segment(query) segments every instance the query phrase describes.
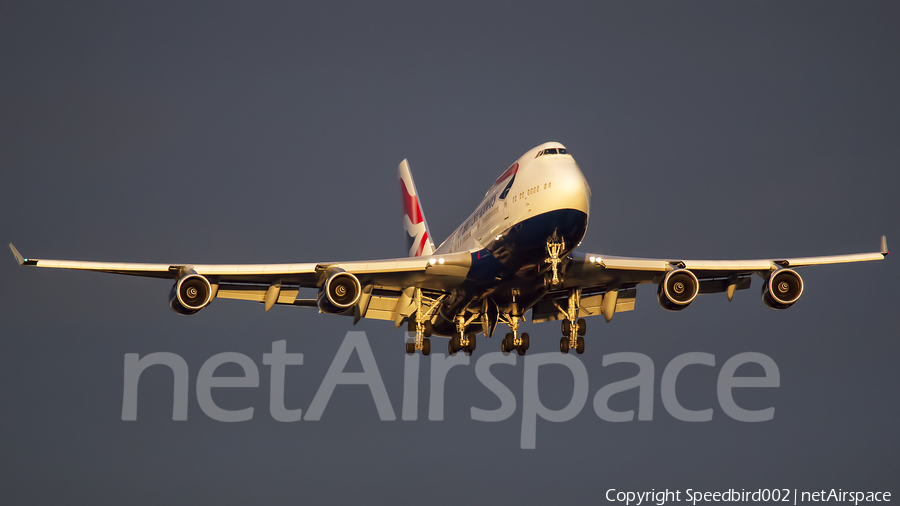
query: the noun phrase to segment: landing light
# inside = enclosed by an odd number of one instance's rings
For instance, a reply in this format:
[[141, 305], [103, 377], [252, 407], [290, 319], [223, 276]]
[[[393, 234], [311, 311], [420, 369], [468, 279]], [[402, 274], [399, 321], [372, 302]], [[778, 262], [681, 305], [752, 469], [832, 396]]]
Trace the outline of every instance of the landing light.
[[445, 262], [443, 258], [441, 258], [437, 261], [441, 264], [445, 264], [443, 263]]
[[589, 261], [592, 263], [594, 263], [596, 259], [594, 256], [590, 256], [592, 257], [589, 257]]
[[495, 240], [500, 240], [502, 238], [502, 234], [500, 234], [495, 237]]
[[430, 264], [433, 265], [436, 263], [436, 260], [433, 258], [432, 257], [429, 261]]

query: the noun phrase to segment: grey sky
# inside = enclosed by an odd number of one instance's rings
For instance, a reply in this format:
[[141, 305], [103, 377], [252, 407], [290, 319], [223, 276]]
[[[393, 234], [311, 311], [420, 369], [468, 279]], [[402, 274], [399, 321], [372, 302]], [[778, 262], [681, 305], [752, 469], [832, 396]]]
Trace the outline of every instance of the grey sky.
[[[899, 242], [900, 8], [896, 2], [555, 2], [353, 3], [3, 2], [0, 7], [0, 237], [28, 256], [93, 260], [254, 263], [395, 257], [405, 254], [395, 167], [408, 157], [429, 224], [438, 243], [468, 215], [493, 180], [524, 151], [544, 141], [559, 140], [575, 155], [593, 190], [591, 222], [582, 250], [619, 255], [709, 258], [752, 258], [874, 251], [880, 234]], [[766, 488], [889, 490], [897, 494], [900, 335], [897, 261], [804, 269], [805, 296], [788, 311], [769, 311], [759, 299], [759, 278], [729, 304], [723, 296], [704, 296], [680, 314], [659, 309], [652, 286], [639, 289], [636, 311], [618, 315], [608, 324], [591, 318], [584, 362], [590, 381], [588, 402], [576, 419], [563, 423], [537, 422], [537, 450], [520, 450], [521, 409], [502, 423], [473, 422], [469, 408], [496, 408], [499, 400], [476, 380], [473, 364], [448, 374], [443, 421], [427, 420], [429, 361], [422, 361], [418, 421], [400, 422], [404, 359], [401, 335], [385, 322], [360, 322], [293, 309], [222, 300], [187, 319], [167, 308], [167, 281], [17, 268], [11, 256], [0, 267], [2, 449], [0, 499], [3, 503], [318, 503], [599, 502], [607, 490]], [[305, 361], [287, 372], [287, 408], [308, 408], [348, 329], [366, 331], [398, 421], [382, 422], [366, 387], [339, 386], [319, 422], [279, 423], [268, 414], [268, 368], [261, 359], [278, 339]], [[601, 386], [635, 374], [628, 366], [601, 366], [604, 353], [641, 352], [653, 358], [657, 377], [653, 422], [608, 423], [595, 416], [590, 402]], [[781, 387], [741, 393], [738, 401], [755, 408], [775, 406], [774, 420], [750, 425], [729, 419], [716, 402], [716, 374], [727, 359], [746, 350], [768, 354], [780, 367]], [[228, 409], [255, 407], [252, 421], [229, 424], [212, 420], [199, 409], [193, 385], [203, 361], [221, 352], [243, 352], [260, 368], [260, 388], [215, 393], [215, 400]], [[137, 421], [121, 421], [124, 354], [165, 351], [184, 357], [191, 374], [188, 421], [172, 422], [171, 373], [150, 368], [142, 377]], [[687, 367], [679, 380], [678, 398], [690, 409], [714, 408], [711, 423], [684, 423], [668, 415], [659, 398], [659, 378], [672, 357], [695, 351], [716, 355], [716, 367]], [[571, 397], [572, 376], [549, 367], [539, 386], [543, 402], [559, 410]], [[532, 354], [557, 350], [558, 326], [529, 324]], [[491, 370], [522, 401], [523, 363], [496, 366]], [[499, 340], [480, 339], [473, 359], [500, 348]], [[619, 410], [636, 409], [636, 394], [613, 398]]]

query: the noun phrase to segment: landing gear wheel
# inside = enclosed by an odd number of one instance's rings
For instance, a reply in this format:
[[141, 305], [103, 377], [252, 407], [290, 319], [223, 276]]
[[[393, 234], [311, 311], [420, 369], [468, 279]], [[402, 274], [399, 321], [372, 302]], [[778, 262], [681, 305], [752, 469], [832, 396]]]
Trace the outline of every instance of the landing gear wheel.
[[521, 337], [522, 344], [519, 347], [520, 351], [521, 349], [522, 354], [529, 349], [530, 343], [530, 337], [528, 333], [523, 333]]
[[568, 320], [563, 320], [562, 323], [561, 328], [563, 336], [564, 335], [569, 335], [571, 330], [571, 322]]
[[448, 343], [448, 352], [450, 356], [455, 356], [458, 350], [454, 349], [452, 338]]
[[425, 320], [424, 325], [424, 337], [431, 337], [433, 329], [431, 320]]
[[578, 354], [583, 354], [585, 348], [585, 344], [584, 337], [582, 336], [578, 336], [577, 338], [576, 351]]
[[422, 353], [425, 357], [429, 355], [431, 350], [431, 346], [430, 339], [426, 338], [424, 340], [423, 338], [422, 349]]
[[507, 351], [508, 352], [512, 351], [515, 347], [513, 344], [513, 337], [512, 333], [507, 333], [503, 341], [503, 345]]
[[475, 334], [470, 334], [467, 336], [468, 342], [468, 346], [467, 344], [466, 349], [469, 353], [470, 354], [475, 350], [476, 346], [476, 338]]
[[508, 355], [510, 351], [508, 347], [507, 346], [507, 340], [504, 338], [501, 342], [501, 351], [504, 355], [504, 356]]
[[415, 344], [407, 341], [406, 346], [406, 350], [407, 354], [411, 355], [415, 353]]
[[568, 353], [569, 349], [569, 338], [565, 337], [561, 337], [560, 342], [560, 352], [564, 353]]
[[517, 351], [518, 355], [523, 356], [525, 355], [526, 351], [525, 349], [521, 348], [517, 348]]
[[580, 336], [584, 336], [586, 333], [586, 321], [583, 319], [579, 319], [577, 322], [577, 334]]
[[460, 337], [458, 333], [454, 333], [450, 340], [449, 347], [451, 354], [454, 354], [462, 349], [460, 342]]

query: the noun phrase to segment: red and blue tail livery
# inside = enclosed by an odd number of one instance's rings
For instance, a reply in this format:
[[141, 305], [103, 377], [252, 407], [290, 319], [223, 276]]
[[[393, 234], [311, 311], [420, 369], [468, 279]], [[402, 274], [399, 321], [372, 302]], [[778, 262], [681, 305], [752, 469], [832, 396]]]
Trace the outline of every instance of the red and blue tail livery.
[[408, 257], [417, 257], [431, 255], [435, 249], [434, 244], [431, 239], [409, 167], [408, 161], [404, 159], [398, 167], [401, 196], [403, 204], [403, 225], [406, 233]]

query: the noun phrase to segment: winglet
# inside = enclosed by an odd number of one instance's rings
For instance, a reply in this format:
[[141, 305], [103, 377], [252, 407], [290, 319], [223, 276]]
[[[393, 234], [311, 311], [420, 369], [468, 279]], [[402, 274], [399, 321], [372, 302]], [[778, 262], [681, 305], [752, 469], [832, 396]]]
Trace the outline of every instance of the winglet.
[[19, 265], [23, 265], [27, 262], [26, 261], [16, 248], [14, 246], [12, 243], [9, 243], [9, 246], [17, 261]]
[[889, 254], [887, 243], [886, 236], [883, 235], [881, 238], [881, 253], [886, 256]]

